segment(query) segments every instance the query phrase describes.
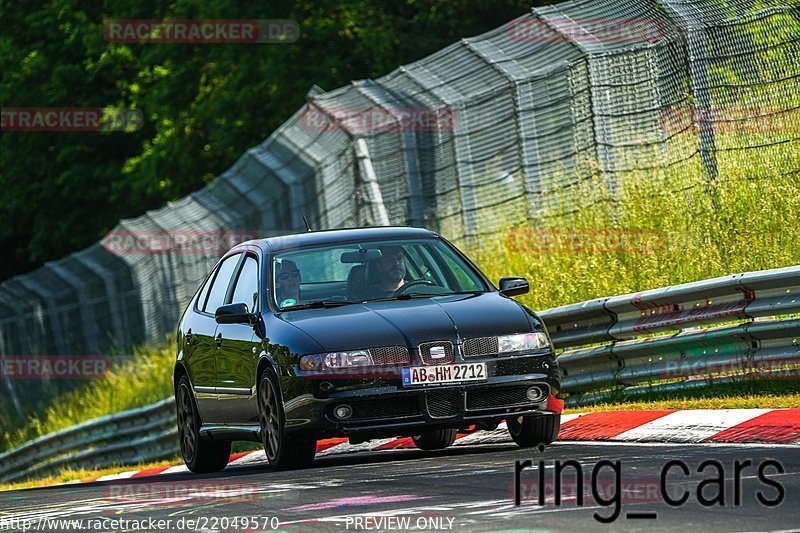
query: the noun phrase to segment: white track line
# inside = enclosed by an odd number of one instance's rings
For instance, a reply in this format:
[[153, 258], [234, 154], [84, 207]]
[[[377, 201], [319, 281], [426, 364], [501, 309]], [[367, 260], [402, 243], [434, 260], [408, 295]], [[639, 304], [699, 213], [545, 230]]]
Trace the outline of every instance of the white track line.
[[95, 481], [109, 481], [123, 479], [127, 479], [138, 473], [140, 471], [127, 471], [129, 472], [124, 472], [116, 474], [108, 475], [97, 478]]
[[168, 468], [159, 474], [160, 475], [166, 474], [181, 473], [185, 473], [189, 472], [189, 469], [184, 465], [177, 465]]
[[237, 466], [246, 465], [263, 464], [267, 462], [266, 456], [264, 450], [257, 450], [229, 463], [229, 466]]
[[316, 457], [321, 457], [329, 455], [337, 455], [347, 453], [353, 453], [367, 451], [371, 451], [383, 445], [398, 440], [395, 438], [388, 438], [386, 439], [376, 439], [358, 444], [351, 444], [348, 442], [344, 442], [331, 447], [316, 454]]
[[613, 441], [641, 441], [682, 442], [686, 443], [701, 442], [725, 430], [754, 418], [770, 411], [769, 409], [727, 409], [721, 410], [700, 409], [696, 410], [683, 410], [674, 412], [617, 435]]

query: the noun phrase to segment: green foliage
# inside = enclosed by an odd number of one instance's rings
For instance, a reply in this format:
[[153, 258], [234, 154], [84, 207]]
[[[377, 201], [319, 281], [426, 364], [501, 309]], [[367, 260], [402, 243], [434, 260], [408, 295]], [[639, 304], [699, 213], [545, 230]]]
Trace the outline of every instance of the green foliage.
[[[740, 169], [708, 187], [700, 176], [689, 178], [685, 189], [676, 192], [666, 185], [654, 186], [651, 173], [642, 173], [627, 180], [618, 199], [614, 202], [599, 176], [583, 184], [579, 196], [592, 206], [572, 214], [548, 218], [545, 229], [516, 228], [477, 252], [477, 263], [494, 280], [507, 275], [526, 276], [531, 282], [531, 293], [519, 299], [534, 309], [543, 309], [604, 296], [628, 293], [748, 271], [790, 266], [800, 263], [800, 243], [795, 237], [796, 223], [800, 216], [800, 181], [797, 174], [775, 174], [771, 176], [751, 176], [745, 160]], [[791, 168], [800, 168], [796, 161]]]
[[31, 417], [22, 427], [4, 426], [5, 431], [0, 442], [0, 450], [12, 448], [26, 441], [91, 419], [159, 401], [173, 395], [172, 372], [174, 365], [174, 342], [158, 346], [148, 345], [134, 351], [134, 358], [127, 363], [113, 369], [104, 379], [95, 381], [60, 396], [48, 407], [39, 414]]
[[[490, 0], [475, 3], [464, 0], [347, 0], [293, 1], [151, 0], [140, 2], [57, 0], [45, 3], [14, 0], [0, 2], [0, 67], [4, 73], [0, 85], [0, 103], [4, 107], [128, 107], [143, 111], [145, 125], [137, 132], [72, 133], [54, 132], [8, 132], [0, 135], [0, 244], [7, 260], [0, 263], [0, 280], [94, 243], [121, 218], [136, 216], [197, 190], [231, 165], [246, 149], [262, 141], [302, 105], [311, 85], [330, 89], [347, 84], [353, 79], [378, 77], [404, 63], [421, 58], [461, 38], [492, 29], [529, 10], [530, 2], [523, 0]], [[102, 22], [117, 19], [294, 19], [300, 23], [301, 36], [295, 44], [134, 44], [105, 42]]]
[[651, 394], [640, 396], [625, 396], [621, 394], [591, 405], [570, 407], [569, 411], [576, 412], [643, 409], [647, 410], [670, 409], [763, 409], [796, 408], [800, 407], [800, 384], [796, 381], [744, 381], [715, 384], [704, 388], [669, 393]]

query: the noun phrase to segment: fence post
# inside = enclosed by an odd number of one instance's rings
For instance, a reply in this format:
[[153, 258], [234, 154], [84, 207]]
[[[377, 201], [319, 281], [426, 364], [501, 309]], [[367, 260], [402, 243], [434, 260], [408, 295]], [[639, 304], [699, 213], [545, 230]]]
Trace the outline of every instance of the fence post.
[[377, 180], [369, 153], [367, 144], [365, 139], [361, 138], [357, 138], [354, 143], [355, 149], [355, 154], [358, 166], [358, 173], [361, 183], [364, 187], [370, 208], [371, 216], [373, 224], [380, 226], [389, 226], [389, 219], [388, 215]]
[[713, 125], [713, 109], [708, 72], [705, 63], [707, 54], [705, 50], [706, 46], [703, 25], [693, 17], [689, 10], [697, 8], [688, 4], [676, 3], [672, 0], [657, 0], [678, 23], [678, 25], [685, 33], [684, 37], [687, 49], [687, 60], [690, 71], [690, 80], [695, 100], [694, 107], [695, 115], [699, 128], [699, 154], [710, 181], [716, 180], [718, 173], [716, 154], [715, 135]]
[[[403, 153], [409, 193], [409, 221], [412, 226], [425, 227], [425, 214], [423, 188], [416, 142], [414, 131], [401, 125], [399, 134]], [[369, 82], [354, 82], [353, 86], [366, 98], [382, 109], [386, 111], [396, 119], [399, 118], [393, 107], [385, 99], [379, 99], [377, 93], [383, 96], [388, 96], [393, 105], [403, 103], [386, 89], [376, 82], [370, 80]], [[367, 90], [368, 87], [374, 90]]]

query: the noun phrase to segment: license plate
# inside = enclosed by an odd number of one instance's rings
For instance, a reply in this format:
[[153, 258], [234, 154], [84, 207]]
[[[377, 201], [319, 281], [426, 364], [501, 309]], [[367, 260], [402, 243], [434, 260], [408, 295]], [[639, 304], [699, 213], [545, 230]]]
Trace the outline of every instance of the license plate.
[[420, 367], [411, 367], [402, 369], [402, 382], [404, 386], [430, 384], [455, 383], [469, 381], [482, 381], [487, 379], [486, 363], [469, 363], [467, 364], [443, 365]]

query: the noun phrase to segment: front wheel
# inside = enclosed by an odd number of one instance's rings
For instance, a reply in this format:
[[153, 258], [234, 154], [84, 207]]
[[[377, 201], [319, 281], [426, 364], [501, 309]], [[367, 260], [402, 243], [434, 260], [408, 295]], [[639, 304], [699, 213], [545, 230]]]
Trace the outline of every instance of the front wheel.
[[196, 473], [205, 473], [222, 471], [227, 465], [230, 457], [231, 441], [213, 441], [201, 438], [199, 433], [200, 419], [191, 391], [189, 380], [186, 376], [181, 376], [176, 394], [177, 418], [181, 454], [188, 469]]
[[560, 414], [554, 415], [536, 415], [515, 417], [507, 419], [507, 425], [509, 433], [513, 441], [521, 447], [529, 447], [543, 445], [549, 445], [557, 439], [560, 427]]
[[424, 450], [435, 450], [447, 448], [455, 441], [457, 434], [457, 429], [434, 429], [423, 431], [420, 435], [412, 436], [412, 439], [417, 448]]
[[308, 467], [313, 463], [316, 451], [317, 439], [294, 439], [287, 436], [284, 428], [285, 420], [281, 397], [278, 392], [277, 380], [270, 377], [270, 373], [266, 370], [261, 377], [258, 394], [260, 418], [261, 438], [268, 461], [275, 469], [292, 469]]

